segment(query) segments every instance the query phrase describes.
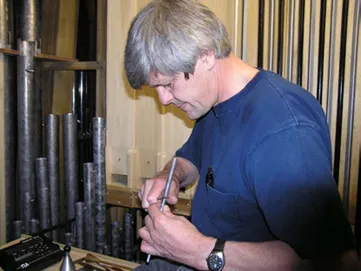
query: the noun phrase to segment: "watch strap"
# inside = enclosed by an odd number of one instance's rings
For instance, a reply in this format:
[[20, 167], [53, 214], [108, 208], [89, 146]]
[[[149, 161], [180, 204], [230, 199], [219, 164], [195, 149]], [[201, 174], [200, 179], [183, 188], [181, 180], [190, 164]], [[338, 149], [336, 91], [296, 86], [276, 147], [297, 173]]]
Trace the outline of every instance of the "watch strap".
[[226, 241], [222, 239], [217, 239], [213, 250], [222, 251], [224, 250], [225, 243]]

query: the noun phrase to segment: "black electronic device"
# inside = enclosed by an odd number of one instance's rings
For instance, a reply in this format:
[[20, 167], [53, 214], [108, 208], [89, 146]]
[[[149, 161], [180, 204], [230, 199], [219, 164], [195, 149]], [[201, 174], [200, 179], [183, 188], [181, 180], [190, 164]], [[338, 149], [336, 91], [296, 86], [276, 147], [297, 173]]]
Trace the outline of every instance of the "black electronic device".
[[0, 250], [0, 265], [4, 271], [23, 270], [29, 271], [32, 270], [41, 270], [46, 268], [58, 262], [63, 258], [64, 254], [63, 250], [61, 250], [58, 244], [54, 243], [49, 239], [42, 235], [37, 235], [20, 241], [20, 242]]

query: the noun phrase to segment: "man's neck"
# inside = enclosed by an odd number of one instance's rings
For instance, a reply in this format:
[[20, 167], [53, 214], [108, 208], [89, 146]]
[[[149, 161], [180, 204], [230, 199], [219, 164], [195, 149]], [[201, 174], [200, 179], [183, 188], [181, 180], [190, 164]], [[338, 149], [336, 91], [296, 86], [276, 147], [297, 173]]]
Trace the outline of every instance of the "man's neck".
[[217, 77], [218, 87], [218, 104], [232, 97], [244, 89], [244, 88], [252, 79], [259, 71], [259, 70], [249, 65], [231, 53], [227, 58], [222, 59], [218, 59], [216, 64], [215, 75]]

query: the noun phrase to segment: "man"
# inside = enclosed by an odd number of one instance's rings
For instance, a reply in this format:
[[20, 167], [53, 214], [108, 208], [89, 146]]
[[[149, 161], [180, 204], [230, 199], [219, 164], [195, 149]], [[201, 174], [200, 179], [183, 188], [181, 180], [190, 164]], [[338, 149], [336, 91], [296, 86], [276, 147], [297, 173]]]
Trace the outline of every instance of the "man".
[[185, 111], [189, 118], [197, 120], [189, 140], [176, 152], [177, 163], [167, 202], [172, 205], [176, 203], [179, 189], [200, 178], [192, 205], [191, 221], [171, 213], [169, 207], [159, 212], [159, 199], [163, 192], [170, 164], [153, 178], [146, 181], [139, 193], [143, 208], [148, 211], [144, 227], [139, 230], [142, 251], [168, 260], [154, 260], [138, 269], [161, 270], [304, 270], [312, 267], [316, 270], [355, 270], [357, 262], [352, 232], [343, 211], [336, 184], [332, 176], [331, 148], [328, 127], [321, 107], [310, 93], [273, 73], [257, 69], [247, 64], [233, 54], [224, 25], [208, 8], [192, 0], [162, 0], [150, 2], [135, 18], [129, 30], [125, 54], [125, 69], [128, 80], [133, 88], [138, 89], [144, 84], [155, 88], [163, 105], [173, 104]]

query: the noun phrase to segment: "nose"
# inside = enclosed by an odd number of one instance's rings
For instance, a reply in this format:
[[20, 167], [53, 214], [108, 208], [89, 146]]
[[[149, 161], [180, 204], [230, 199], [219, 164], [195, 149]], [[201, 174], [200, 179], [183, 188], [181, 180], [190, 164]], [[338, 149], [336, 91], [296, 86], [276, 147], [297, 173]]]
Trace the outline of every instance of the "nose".
[[162, 105], [166, 105], [170, 104], [173, 98], [173, 95], [163, 87], [161, 86], [156, 88], [160, 101]]

